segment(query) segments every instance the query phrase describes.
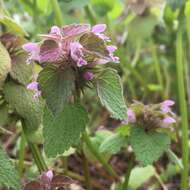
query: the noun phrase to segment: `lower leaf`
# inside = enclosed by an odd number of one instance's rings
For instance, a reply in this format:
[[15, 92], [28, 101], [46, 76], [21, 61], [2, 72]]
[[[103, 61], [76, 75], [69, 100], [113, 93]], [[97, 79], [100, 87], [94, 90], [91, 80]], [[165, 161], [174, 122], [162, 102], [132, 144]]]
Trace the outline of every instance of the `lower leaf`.
[[136, 159], [143, 165], [148, 165], [153, 163], [151, 162], [158, 160], [160, 156], [164, 153], [164, 151], [168, 149], [170, 144], [170, 139], [167, 135], [163, 133], [159, 133], [154, 131], [150, 132], [145, 132], [143, 128], [139, 127], [135, 127], [131, 129], [131, 131], [130, 142], [136, 156]]

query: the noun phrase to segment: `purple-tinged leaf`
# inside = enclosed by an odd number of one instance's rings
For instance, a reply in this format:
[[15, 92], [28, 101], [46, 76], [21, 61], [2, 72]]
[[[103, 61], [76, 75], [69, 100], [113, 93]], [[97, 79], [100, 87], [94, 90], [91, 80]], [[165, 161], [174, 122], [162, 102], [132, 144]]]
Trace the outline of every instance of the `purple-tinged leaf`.
[[63, 54], [62, 49], [56, 41], [52, 40], [45, 40], [41, 46], [40, 47], [40, 61], [41, 63], [46, 62], [55, 62], [59, 61], [62, 55]]
[[62, 29], [64, 36], [76, 36], [86, 32], [90, 31], [90, 25], [88, 24], [74, 24], [70, 25], [67, 25], [62, 28]]

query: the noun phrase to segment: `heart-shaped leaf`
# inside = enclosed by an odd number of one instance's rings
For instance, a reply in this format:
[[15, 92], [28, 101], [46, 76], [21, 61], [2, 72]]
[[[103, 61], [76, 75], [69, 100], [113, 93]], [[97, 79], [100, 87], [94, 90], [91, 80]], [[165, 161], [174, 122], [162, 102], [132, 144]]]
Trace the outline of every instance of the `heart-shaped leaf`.
[[76, 145], [79, 141], [81, 133], [85, 130], [85, 127], [88, 121], [88, 116], [86, 111], [81, 105], [77, 104], [68, 104], [66, 105], [65, 105], [62, 112], [56, 116], [54, 117], [50, 110], [47, 108], [45, 109], [44, 118], [44, 130], [43, 128], [45, 142], [44, 149], [45, 147], [45, 152], [48, 157], [55, 157], [59, 154], [62, 154], [67, 150], [73, 145]]
[[158, 160], [160, 156], [164, 153], [164, 151], [168, 149], [170, 144], [170, 140], [169, 136], [163, 133], [159, 133], [154, 131], [146, 132], [145, 132], [143, 128], [139, 127], [135, 127], [131, 129], [131, 131], [130, 142], [136, 156], [136, 158], [141, 164], [146, 165], [152, 164], [152, 162]]

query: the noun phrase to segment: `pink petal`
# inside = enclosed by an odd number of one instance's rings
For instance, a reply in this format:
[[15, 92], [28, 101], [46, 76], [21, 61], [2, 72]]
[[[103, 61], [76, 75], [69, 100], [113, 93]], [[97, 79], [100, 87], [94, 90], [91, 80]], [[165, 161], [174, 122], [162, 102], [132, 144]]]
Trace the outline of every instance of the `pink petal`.
[[127, 111], [127, 119], [122, 122], [123, 124], [127, 124], [134, 123], [136, 122], [136, 118], [135, 114], [133, 110], [129, 108]]
[[61, 34], [61, 29], [57, 26], [52, 26], [51, 29], [50, 34], [62, 35]]
[[165, 100], [165, 101], [161, 103], [161, 104], [165, 106], [169, 106], [169, 107], [174, 105], [176, 103], [172, 100]]
[[163, 121], [165, 124], [169, 124], [176, 123], [176, 120], [174, 118], [167, 116], [169, 117], [164, 118]]
[[106, 25], [104, 24], [98, 24], [92, 27], [92, 32], [96, 33], [100, 33], [105, 31], [106, 29]]
[[22, 47], [25, 51], [29, 52], [32, 52], [39, 51], [39, 47], [37, 43], [27, 43], [23, 45]]
[[91, 72], [88, 71], [83, 74], [85, 75], [83, 75], [86, 80], [92, 80], [94, 78], [94, 74]]
[[77, 66], [80, 67], [86, 65], [87, 65], [86, 59], [85, 61], [83, 58], [79, 58], [77, 62]]
[[50, 170], [46, 172], [46, 176], [51, 180], [52, 180], [54, 175], [52, 170]]
[[27, 85], [27, 89], [30, 90], [38, 90], [38, 82], [34, 81], [35, 82], [32, 82]]
[[107, 50], [108, 50], [110, 54], [111, 52], [111, 54], [117, 50], [117, 47], [112, 45], [108, 45], [110, 46], [107, 46]]
[[87, 64], [86, 60], [83, 59], [83, 55], [84, 57], [82, 50], [83, 47], [82, 46], [79, 42], [74, 42], [70, 44], [70, 51], [71, 57], [76, 63], [78, 67], [80, 67], [84, 65], [88, 65]]

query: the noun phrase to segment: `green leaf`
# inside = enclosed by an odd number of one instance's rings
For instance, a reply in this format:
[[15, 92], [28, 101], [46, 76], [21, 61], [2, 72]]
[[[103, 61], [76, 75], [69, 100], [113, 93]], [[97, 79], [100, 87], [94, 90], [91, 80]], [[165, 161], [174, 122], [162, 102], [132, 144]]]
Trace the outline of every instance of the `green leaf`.
[[100, 75], [97, 80], [97, 92], [101, 102], [111, 113], [114, 118], [122, 120], [126, 119], [126, 115], [127, 109], [123, 95], [123, 90], [119, 76], [115, 70], [109, 68], [109, 69], [104, 70]]
[[119, 134], [114, 134], [110, 136], [104, 140], [99, 148], [99, 150], [101, 153], [105, 152], [103, 153], [108, 153], [115, 154], [119, 152], [122, 147], [126, 146], [128, 142], [127, 138]]
[[11, 68], [11, 60], [9, 54], [6, 49], [2, 44], [0, 41], [0, 88], [2, 88], [2, 86], [5, 80], [7, 75], [9, 72]]
[[46, 100], [47, 105], [48, 107], [55, 115], [61, 112], [66, 104], [68, 103], [73, 91], [75, 88], [75, 78], [72, 70], [70, 69], [60, 70], [53, 66], [49, 66], [45, 68], [40, 72], [38, 79], [42, 93], [42, 95]]
[[88, 121], [88, 116], [86, 111], [81, 105], [77, 104], [68, 104], [66, 105], [65, 105], [63, 110], [60, 114], [55, 117], [53, 115], [49, 109], [47, 108], [45, 109], [44, 118], [44, 127], [43, 131], [45, 143], [44, 146], [46, 155], [49, 157], [55, 157], [59, 154], [62, 154], [69, 149], [72, 145], [76, 145], [79, 141], [81, 133], [85, 130], [85, 127]]
[[135, 167], [131, 172], [131, 174], [129, 180], [129, 190], [134, 190], [138, 189], [146, 182], [152, 177], [156, 174], [156, 172], [153, 166], [147, 166], [145, 167]]
[[4, 125], [8, 123], [9, 117], [8, 108], [6, 104], [2, 104], [4, 105], [0, 105], [0, 126]]
[[43, 104], [40, 98], [39, 100], [34, 100], [33, 97], [33, 93], [30, 91], [26, 89], [26, 87], [16, 84], [12, 82], [10, 82], [5, 85], [4, 90], [5, 98], [7, 101], [16, 111], [22, 118], [26, 120], [26, 123], [30, 130], [34, 130], [38, 128], [41, 122], [42, 117], [43, 105]]
[[31, 80], [33, 72], [33, 68], [32, 64], [28, 65], [27, 66], [26, 61], [27, 55], [24, 53], [17, 55], [13, 58], [14, 62], [13, 64], [12, 62], [12, 65], [10, 73], [11, 77], [16, 80], [20, 83], [24, 85], [27, 85]]
[[156, 131], [145, 132], [143, 128], [139, 127], [135, 127], [131, 129], [131, 131], [130, 142], [136, 156], [136, 159], [143, 165], [148, 165], [154, 163], [152, 162], [158, 160], [160, 156], [164, 153], [164, 151], [168, 149], [170, 145], [170, 139], [167, 134], [162, 133], [154, 132]]
[[116, 128], [117, 133], [121, 134], [123, 136], [129, 136], [130, 135], [130, 131], [132, 126], [129, 124], [125, 125], [127, 124], [124, 124]]
[[172, 163], [176, 164], [180, 169], [181, 170], [185, 169], [184, 168], [183, 163], [182, 162], [172, 150], [168, 149], [166, 152], [168, 156]]
[[11, 18], [5, 15], [0, 13], [0, 23], [4, 24], [9, 30], [13, 32], [21, 35], [26, 36], [28, 35], [21, 26], [17, 23]]
[[8, 188], [18, 189], [20, 186], [20, 180], [18, 174], [16, 170], [12, 164], [8, 157], [2, 148], [0, 146], [0, 186], [4, 186]]
[[[93, 146], [94, 147], [98, 150], [102, 142], [111, 135], [114, 134], [111, 131], [107, 130], [98, 130], [97, 132], [96, 130], [95, 136], [90, 137], [91, 142]], [[84, 144], [83, 149], [85, 154], [87, 158], [93, 162], [98, 162], [97, 158], [94, 156], [86, 145], [87, 144]], [[104, 158], [104, 159], [108, 161], [109, 160], [111, 156], [110, 155], [106, 153], [102, 153], [102, 155]]]

